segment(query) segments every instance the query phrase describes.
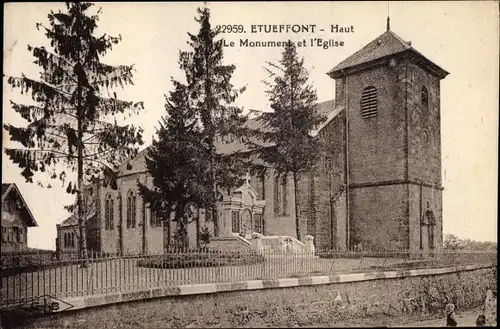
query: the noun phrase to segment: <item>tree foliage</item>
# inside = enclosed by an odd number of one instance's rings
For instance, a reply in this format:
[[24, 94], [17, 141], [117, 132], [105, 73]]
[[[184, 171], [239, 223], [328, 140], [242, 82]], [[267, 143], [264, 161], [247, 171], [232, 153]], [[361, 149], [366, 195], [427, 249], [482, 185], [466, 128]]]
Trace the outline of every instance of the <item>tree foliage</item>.
[[454, 251], [460, 250], [473, 251], [497, 251], [497, 243], [488, 241], [476, 241], [468, 239], [459, 239], [456, 235], [450, 234], [445, 234], [443, 242], [443, 246], [445, 250]]
[[[327, 119], [316, 111], [316, 103], [317, 99], [316, 92], [308, 82], [308, 73], [304, 66], [304, 59], [299, 57], [294, 43], [288, 41], [282, 53], [282, 57], [277, 64], [269, 62], [266, 70], [269, 75], [270, 81], [264, 81], [268, 88], [267, 92], [271, 106], [272, 112], [263, 112], [258, 120], [263, 124], [263, 128], [259, 135], [259, 140], [267, 146], [265, 148], [260, 144], [254, 146], [259, 158], [266, 164], [259, 166], [265, 169], [267, 165], [273, 168], [285, 179], [288, 174], [293, 174], [295, 186], [297, 186], [300, 173], [308, 172], [314, 168], [315, 164], [321, 158], [322, 141], [310, 134]], [[300, 239], [298, 216], [296, 216], [296, 237]], [[295, 204], [297, 214], [297, 201]]]
[[[147, 202], [151, 202], [152, 209], [164, 208], [175, 213], [176, 218], [185, 224], [194, 206], [214, 210], [222, 189], [232, 187], [236, 184], [242, 175], [243, 166], [238, 152], [221, 153], [216, 146], [229, 136], [240, 138], [244, 135], [246, 118], [239, 107], [232, 105], [240, 93], [245, 89], [236, 90], [231, 83], [231, 78], [236, 66], [223, 64], [223, 39], [215, 40], [218, 34], [210, 26], [210, 11], [206, 8], [198, 9], [199, 17], [195, 18], [200, 25], [200, 31], [195, 35], [188, 32], [190, 51], [180, 51], [179, 58], [180, 69], [185, 72], [185, 83], [173, 80], [174, 88], [167, 100], [166, 109], [157, 138], [154, 142], [146, 160], [148, 169], [153, 177], [154, 188], [149, 189], [145, 186], [140, 186], [141, 193]], [[214, 223], [218, 222], [214, 211]], [[217, 235], [217, 225], [215, 229]]]
[[194, 107], [190, 106], [189, 94], [186, 86], [174, 80], [174, 89], [167, 99], [165, 107], [167, 112], [160, 123], [160, 127], [157, 132], [157, 138], [153, 142], [145, 158], [146, 166], [153, 178], [153, 189], [140, 183], [138, 184], [140, 192], [152, 211], [163, 212], [168, 219], [173, 212], [175, 220], [179, 225], [181, 236], [185, 236], [188, 220], [192, 215], [193, 207], [199, 207], [205, 203], [207, 198], [210, 194], [210, 177], [207, 146], [203, 144], [203, 134], [198, 123]]
[[[216, 40], [219, 33], [212, 29], [210, 22], [210, 11], [207, 7], [197, 10], [199, 17], [195, 19], [200, 25], [200, 29], [197, 35], [188, 34], [190, 40], [188, 43], [193, 50], [181, 52], [181, 68], [185, 71], [187, 84], [195, 108], [199, 115], [200, 123], [203, 128], [204, 140], [208, 146], [212, 191], [211, 195], [204, 204], [207, 209], [216, 209], [216, 203], [219, 198], [219, 189], [229, 189], [238, 184], [245, 168], [239, 150], [233, 150], [229, 153], [223, 153], [217, 148], [217, 144], [223, 143], [230, 138], [242, 140], [247, 135], [245, 125], [247, 117], [242, 114], [242, 109], [234, 105], [236, 99], [246, 88], [236, 89], [231, 81], [236, 65], [223, 65], [223, 38]], [[214, 221], [217, 225], [217, 212], [213, 210]]]
[[[23, 74], [17, 77], [8, 77], [7, 82], [11, 87], [19, 89], [21, 94], [28, 94], [33, 102], [29, 104], [21, 104], [11, 101], [12, 108], [26, 121], [25, 127], [17, 127], [8, 123], [4, 124], [11, 140], [20, 143], [21, 147], [4, 149], [7, 156], [23, 170], [22, 174], [27, 182], [32, 182], [36, 172], [49, 174], [49, 183], [45, 184], [39, 179], [39, 186], [52, 187], [50, 181], [59, 180], [69, 194], [77, 193], [77, 201], [80, 226], [82, 230], [83, 205], [82, 196], [83, 186], [104, 173], [108, 183], [112, 183], [113, 173], [118, 164], [137, 153], [137, 145], [142, 144], [142, 128], [129, 124], [120, 126], [114, 117], [119, 114], [133, 114], [143, 109], [143, 104], [118, 99], [114, 88], [133, 83], [134, 65], [109, 65], [101, 62], [101, 58], [121, 41], [121, 36], [117, 37], [106, 35], [96, 36], [95, 32], [99, 18], [100, 10], [94, 16], [88, 13], [92, 3], [66, 3], [66, 11], [50, 12], [48, 16], [49, 23], [47, 27], [40, 23], [35, 27], [42, 30], [50, 41], [50, 49], [43, 47], [27, 46], [35, 58], [34, 63], [40, 67], [39, 79], [31, 78]], [[70, 172], [77, 172], [77, 182], [70, 178]], [[73, 212], [74, 204], [66, 208]]]

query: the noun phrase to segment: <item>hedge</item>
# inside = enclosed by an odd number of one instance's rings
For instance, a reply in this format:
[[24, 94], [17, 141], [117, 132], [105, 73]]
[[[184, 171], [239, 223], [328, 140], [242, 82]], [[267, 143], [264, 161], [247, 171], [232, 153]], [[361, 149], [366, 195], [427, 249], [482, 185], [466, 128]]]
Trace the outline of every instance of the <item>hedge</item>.
[[237, 252], [207, 252], [172, 253], [167, 253], [163, 255], [151, 257], [139, 260], [137, 266], [152, 268], [175, 269], [184, 268], [205, 267], [226, 266], [237, 266], [255, 264], [264, 262], [264, 257], [254, 252], [247, 252], [243, 253]]

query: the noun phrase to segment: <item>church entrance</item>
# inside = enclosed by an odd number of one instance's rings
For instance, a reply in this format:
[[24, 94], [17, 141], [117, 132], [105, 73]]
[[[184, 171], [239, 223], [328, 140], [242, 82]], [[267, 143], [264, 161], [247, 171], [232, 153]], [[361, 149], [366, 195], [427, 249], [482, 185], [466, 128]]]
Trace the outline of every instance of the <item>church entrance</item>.
[[424, 222], [427, 226], [427, 242], [428, 250], [432, 251], [433, 250], [435, 246], [434, 239], [434, 228], [436, 223], [435, 222], [435, 217], [432, 210], [427, 210], [425, 214], [425, 222]]
[[431, 225], [428, 225], [428, 244], [429, 250], [435, 249], [434, 248], [434, 232], [433, 228], [435, 228]]

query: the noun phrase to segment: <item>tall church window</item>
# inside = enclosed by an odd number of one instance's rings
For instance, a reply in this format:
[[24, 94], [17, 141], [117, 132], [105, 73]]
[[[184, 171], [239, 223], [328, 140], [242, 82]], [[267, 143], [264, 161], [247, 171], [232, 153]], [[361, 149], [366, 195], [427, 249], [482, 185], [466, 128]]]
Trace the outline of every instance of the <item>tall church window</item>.
[[429, 248], [430, 250], [434, 249], [434, 226], [432, 225], [428, 225], [428, 242]]
[[157, 213], [157, 211], [151, 210], [150, 210], [150, 223], [151, 227], [158, 227], [162, 226], [162, 223], [160, 214]]
[[281, 195], [282, 199], [282, 213], [283, 215], [287, 215], [288, 210], [288, 206], [287, 202], [288, 200], [287, 195], [288, 197], [287, 188], [287, 176], [285, 175], [282, 179], [282, 191]]
[[232, 211], [232, 232], [235, 233], [239, 233], [240, 231], [240, 223], [239, 212], [237, 211]]
[[426, 87], [424, 86], [422, 86], [421, 91], [421, 101], [422, 105], [424, 108], [428, 108], [428, 91]]
[[75, 234], [72, 232], [65, 232], [63, 238], [64, 236], [63, 243], [65, 248], [74, 248], [75, 246]]
[[263, 227], [262, 214], [254, 214], [254, 230], [255, 232], [263, 234]]
[[262, 175], [258, 177], [257, 186], [257, 191], [256, 189], [257, 194], [257, 198], [260, 200], [265, 200], [265, 176], [263, 173]]
[[279, 214], [280, 208], [280, 203], [279, 184], [279, 178], [278, 174], [275, 178], [274, 183], [274, 212], [275, 214]]
[[130, 190], [127, 196], [127, 228], [134, 228], [136, 225], [136, 214], [137, 216], [136, 207], [136, 196], [134, 192]]
[[373, 86], [369, 86], [364, 89], [362, 94], [361, 101], [361, 114], [364, 119], [369, 118], [377, 116], [378, 104], [377, 93], [377, 89]]
[[112, 197], [112, 195], [108, 194], [105, 200], [105, 229], [108, 230], [112, 230], [113, 228], [114, 208], [114, 201]]

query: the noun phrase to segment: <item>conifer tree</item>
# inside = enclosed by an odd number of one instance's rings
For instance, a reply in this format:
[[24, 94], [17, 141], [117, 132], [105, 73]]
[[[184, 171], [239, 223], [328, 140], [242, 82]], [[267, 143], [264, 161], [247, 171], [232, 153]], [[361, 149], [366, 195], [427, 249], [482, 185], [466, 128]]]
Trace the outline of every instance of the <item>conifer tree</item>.
[[282, 53], [282, 57], [277, 64], [268, 62], [266, 70], [270, 77], [270, 81], [264, 81], [268, 88], [267, 92], [271, 106], [272, 112], [263, 112], [258, 120], [262, 123], [264, 128], [259, 133], [260, 140], [267, 146], [262, 148], [262, 144], [254, 146], [259, 158], [268, 166], [274, 168], [279, 176], [286, 179], [289, 174], [293, 174], [295, 203], [296, 235], [300, 241], [300, 236], [297, 195], [299, 175], [313, 169], [315, 164], [321, 156], [322, 144], [318, 138], [313, 138], [311, 132], [327, 119], [316, 111], [316, 103], [317, 99], [316, 92], [308, 83], [308, 73], [304, 66], [304, 59], [298, 56], [295, 44], [291, 41], [286, 44]]
[[140, 192], [152, 211], [164, 214], [165, 225], [169, 225], [170, 214], [174, 213], [174, 220], [177, 224], [176, 236], [181, 238], [183, 247], [187, 247], [187, 225], [193, 214], [194, 209], [202, 206], [205, 202], [206, 197], [210, 195], [210, 180], [208, 148], [203, 142], [204, 136], [198, 121], [195, 107], [191, 106], [189, 94], [187, 87], [179, 82], [173, 79], [174, 89], [166, 100], [166, 115], [161, 118], [160, 127], [157, 131], [157, 137], [152, 144], [145, 159], [147, 169], [153, 178], [153, 189], [138, 182]]
[[[88, 13], [92, 3], [66, 3], [66, 12], [49, 12], [49, 26], [37, 24], [37, 29], [42, 29], [50, 42], [51, 48], [27, 46], [35, 58], [35, 62], [41, 69], [39, 80], [23, 75], [19, 77], [8, 77], [7, 81], [10, 86], [20, 89], [21, 93], [29, 94], [35, 105], [11, 103], [12, 107], [27, 123], [24, 127], [16, 127], [7, 123], [3, 126], [10, 135], [11, 140], [19, 143], [21, 147], [4, 149], [7, 156], [23, 170], [22, 174], [28, 182], [32, 182], [35, 172], [48, 173], [50, 179], [60, 180], [68, 193], [77, 194], [76, 205], [80, 236], [79, 247], [81, 257], [87, 259], [86, 233], [85, 226], [84, 186], [97, 177], [113, 178], [113, 173], [117, 165], [137, 153], [137, 145], [142, 143], [142, 128], [131, 125], [121, 125], [110, 119], [119, 114], [131, 114], [143, 109], [142, 102], [135, 103], [118, 99], [115, 92], [111, 95], [112, 89], [133, 83], [133, 65], [108, 65], [101, 62], [101, 57], [121, 41], [121, 36], [95, 35], [100, 9], [94, 16]], [[77, 182], [73, 182], [68, 172], [76, 172]], [[50, 183], [42, 184], [41, 179], [37, 182], [42, 186], [51, 187]], [[70, 211], [75, 211], [72, 205], [65, 208]]]
[[248, 116], [242, 115], [242, 109], [234, 105], [236, 98], [246, 88], [236, 89], [231, 83], [231, 78], [237, 66], [223, 64], [223, 38], [216, 40], [219, 33], [212, 28], [210, 22], [210, 11], [207, 7], [197, 10], [199, 17], [195, 19], [200, 25], [200, 31], [195, 35], [188, 33], [192, 50], [181, 52], [181, 67], [185, 72], [190, 97], [192, 101], [192, 105], [196, 110], [201, 124], [204, 137], [204, 143], [208, 146], [211, 193], [208, 198], [204, 200], [203, 205], [206, 209], [212, 209], [215, 236], [219, 235], [217, 212], [217, 203], [222, 191], [228, 190], [239, 183], [245, 170], [243, 157], [238, 150], [234, 150], [229, 154], [223, 154], [217, 149], [216, 145], [229, 139], [243, 141], [248, 131], [244, 126]]

